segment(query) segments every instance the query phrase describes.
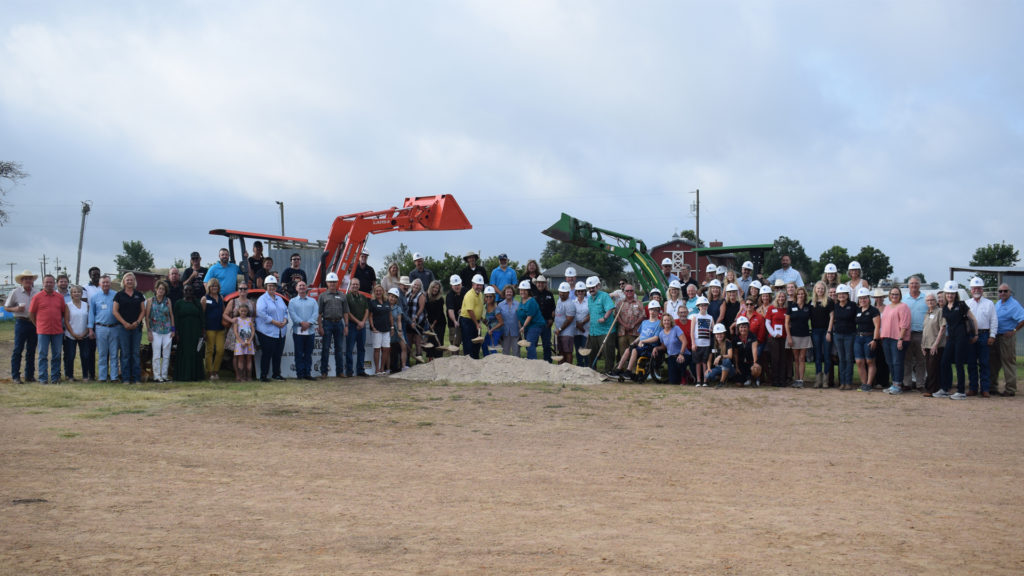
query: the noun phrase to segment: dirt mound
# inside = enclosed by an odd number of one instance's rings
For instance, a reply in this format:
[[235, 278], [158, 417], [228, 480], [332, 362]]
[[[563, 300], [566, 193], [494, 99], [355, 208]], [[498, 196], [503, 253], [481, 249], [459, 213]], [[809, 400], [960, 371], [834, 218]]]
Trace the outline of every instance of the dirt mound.
[[460, 355], [437, 359], [429, 363], [417, 365], [409, 370], [391, 375], [391, 378], [416, 381], [445, 381], [462, 383], [475, 382], [498, 383], [514, 383], [545, 382], [581, 385], [591, 385], [601, 383], [602, 377], [593, 370], [568, 364], [555, 365], [539, 360], [529, 360], [495, 353], [479, 360]]

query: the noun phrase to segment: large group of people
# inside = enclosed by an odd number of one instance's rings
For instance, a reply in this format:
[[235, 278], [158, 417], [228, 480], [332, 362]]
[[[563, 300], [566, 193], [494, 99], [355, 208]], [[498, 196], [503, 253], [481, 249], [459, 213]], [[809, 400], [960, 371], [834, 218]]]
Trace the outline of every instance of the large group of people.
[[[91, 267], [87, 286], [71, 286], [66, 276], [44, 275], [40, 291], [32, 271], [20, 273], [4, 307], [16, 317], [11, 373], [14, 381], [58, 382], [63, 378], [75, 381], [75, 356], [80, 357], [82, 379], [134, 383], [141, 381], [140, 350], [144, 330], [152, 351], [152, 378], [157, 381], [219, 379], [226, 349], [232, 352], [235, 379], [283, 379], [281, 362], [287, 336], [293, 341], [296, 378], [329, 377], [332, 357], [335, 377], [366, 376], [364, 352], [369, 342], [374, 373], [385, 374], [437, 358], [447, 351], [474, 357], [502, 354], [591, 367], [623, 379], [659, 369], [672, 384], [805, 387], [807, 364], [813, 364], [813, 387], [868, 391], [879, 387], [894, 395], [915, 389], [928, 396], [956, 398], [1016, 395], [1015, 335], [1024, 325], [1024, 310], [1004, 283], [994, 304], [984, 297], [981, 278], [970, 279], [971, 298], [961, 302], [958, 284], [949, 281], [938, 293], [922, 295], [920, 278], [910, 278], [906, 298], [900, 289], [873, 288], [862, 278], [859, 263], [850, 262], [845, 283], [835, 265], [828, 264], [821, 279], [808, 286], [784, 255], [781, 268], [767, 276], [755, 276], [753, 263], [744, 261], [739, 272], [709, 264], [702, 281], [685, 266], [676, 271], [671, 260], [662, 262], [669, 289], [642, 294], [624, 280], [610, 292], [597, 277], [577, 278], [574, 268], [565, 269], [565, 280], [551, 290], [535, 259], [517, 272], [503, 253], [498, 266], [488, 274], [475, 251], [464, 254], [465, 268], [447, 278], [447, 292], [418, 252], [407, 275], [392, 262], [379, 281], [364, 252], [344, 291], [335, 272], [326, 275], [326, 289], [311, 292], [299, 254], [291, 255], [289, 265], [278, 273], [258, 242], [242, 270], [230, 261], [227, 249], [220, 250], [217, 262], [207, 270], [195, 251], [184, 273], [172, 267], [147, 299], [138, 289], [133, 273], [124, 274], [115, 293], [110, 277]], [[322, 340], [318, 366], [313, 357], [316, 336]], [[249, 299], [250, 285], [265, 290], [258, 298]], [[252, 360], [257, 348], [261, 354], [258, 368]], [[1003, 371], [1003, 389], [995, 382]]]

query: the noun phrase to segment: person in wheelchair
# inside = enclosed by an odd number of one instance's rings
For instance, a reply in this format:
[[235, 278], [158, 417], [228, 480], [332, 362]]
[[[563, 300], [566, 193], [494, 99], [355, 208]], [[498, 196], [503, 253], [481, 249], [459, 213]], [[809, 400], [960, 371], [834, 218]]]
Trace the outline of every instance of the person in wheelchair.
[[618, 378], [633, 377], [638, 359], [642, 357], [652, 357], [656, 347], [660, 345], [659, 331], [661, 326], [659, 320], [661, 312], [661, 304], [656, 301], [651, 301], [648, 305], [648, 319], [641, 323], [638, 336], [633, 340], [623, 354], [615, 368], [608, 372], [609, 376]]

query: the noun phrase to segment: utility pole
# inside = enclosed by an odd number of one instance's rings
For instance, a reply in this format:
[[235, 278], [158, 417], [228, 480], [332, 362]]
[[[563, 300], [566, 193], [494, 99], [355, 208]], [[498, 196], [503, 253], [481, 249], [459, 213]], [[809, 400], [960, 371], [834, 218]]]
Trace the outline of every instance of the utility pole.
[[283, 236], [285, 235], [284, 212], [284, 205], [283, 201], [275, 201], [279, 206], [280, 210], [281, 230], [281, 235]]
[[82, 201], [82, 215], [80, 231], [80, 236], [78, 246], [76, 270], [75, 284], [79, 284], [81, 258], [84, 236], [84, 230], [87, 216], [91, 209], [91, 201]]
[[14, 279], [15, 277], [13, 271], [13, 266], [17, 263], [15, 262], [9, 262], [6, 264], [10, 266], [10, 277], [9, 279], [12, 284], [14, 283]]
[[45, 276], [47, 272], [46, 265], [47, 259], [45, 254], [45, 252], [40, 260], [41, 264], [41, 276]]
[[700, 247], [700, 228], [699, 224], [700, 220], [700, 212], [699, 189], [697, 189], [693, 192], [695, 195], [695, 202], [691, 206], [691, 212], [695, 214], [696, 218], [695, 232], [696, 242], [697, 247]]

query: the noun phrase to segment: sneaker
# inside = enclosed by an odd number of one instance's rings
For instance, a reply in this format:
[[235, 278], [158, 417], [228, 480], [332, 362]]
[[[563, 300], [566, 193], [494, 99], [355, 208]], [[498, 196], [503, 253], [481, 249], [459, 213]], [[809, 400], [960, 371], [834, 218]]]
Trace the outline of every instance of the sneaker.
[[902, 393], [902, 390], [900, 386], [894, 384], [889, 388], [885, 391], [889, 394], [892, 395], [897, 395]]
[[796, 380], [791, 386], [794, 388], [803, 388], [804, 384], [802, 380]]
[[703, 387], [708, 387], [708, 383], [706, 382], [704, 382], [700, 385]]
[[860, 386], [859, 390], [863, 392], [870, 392], [872, 389], [872, 387], [868, 385], [865, 384]]
[[967, 398], [965, 394], [958, 392], [948, 396], [952, 400], [963, 400]]
[[949, 398], [950, 394], [946, 391], [940, 389], [931, 395], [934, 398]]
[[747, 379], [743, 384], [744, 387], [750, 387], [752, 383], [751, 384], [751, 380]]

